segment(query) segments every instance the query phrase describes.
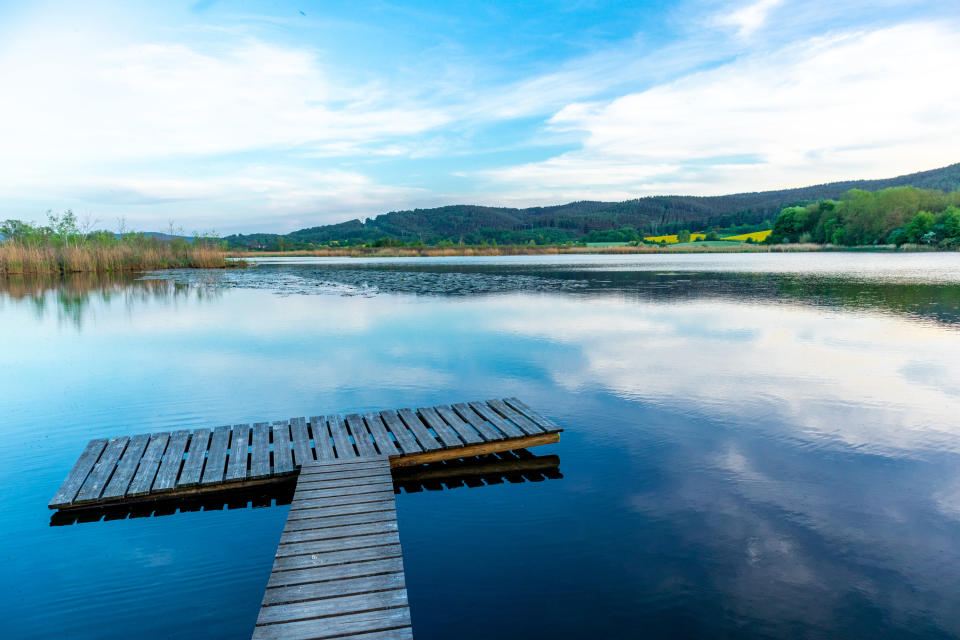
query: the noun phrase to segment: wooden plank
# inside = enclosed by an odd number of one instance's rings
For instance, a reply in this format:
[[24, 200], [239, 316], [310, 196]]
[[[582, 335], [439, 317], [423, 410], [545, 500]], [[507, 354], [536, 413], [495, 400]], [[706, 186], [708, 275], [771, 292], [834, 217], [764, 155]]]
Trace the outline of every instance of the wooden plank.
[[342, 505], [357, 505], [383, 501], [394, 498], [394, 494], [392, 486], [389, 490], [382, 490], [375, 492], [342, 496], [330, 497], [295, 499], [291, 504], [291, 511], [305, 510], [309, 510], [317, 508], [327, 509]]
[[563, 431], [558, 425], [530, 407], [519, 399], [515, 397], [504, 398], [504, 402], [512, 408], [526, 417], [535, 423], [546, 431]]
[[480, 433], [484, 440], [491, 441], [503, 439], [504, 435], [490, 425], [468, 405], [464, 403], [458, 403], [451, 406], [457, 415]]
[[486, 404], [481, 402], [470, 402], [469, 406], [483, 418], [503, 433], [506, 438], [516, 438], [523, 437], [527, 434], [501, 417], [499, 414]]
[[287, 521], [293, 521], [313, 519], [321, 519], [336, 516], [383, 511], [395, 511], [394, 499], [391, 496], [391, 500], [387, 500], [348, 505], [340, 505], [322, 509], [298, 511], [291, 510]]
[[250, 470], [248, 478], [253, 479], [267, 477], [271, 476], [270, 459], [270, 424], [261, 422], [263, 423], [254, 423], [252, 431], [252, 442], [250, 460]]
[[418, 453], [424, 450], [418, 443], [400, 419], [396, 412], [392, 411], [381, 411], [380, 415], [386, 426], [395, 438], [397, 443], [405, 454]]
[[328, 415], [327, 420], [336, 450], [336, 458], [349, 458], [358, 457], [351, 442], [342, 417], [338, 415]]
[[97, 501], [100, 497], [105, 487], [116, 468], [117, 463], [129, 442], [129, 438], [125, 436], [111, 439], [98, 460], [82, 485], [73, 503], [82, 504]]
[[[407, 605], [407, 591], [401, 587], [365, 593], [326, 598], [304, 602], [287, 603], [265, 606], [261, 608], [257, 624], [264, 625], [334, 616], [402, 607]], [[326, 621], [317, 621], [317, 626], [325, 629]]]
[[315, 539], [302, 542], [293, 542], [279, 546], [276, 554], [276, 558], [329, 552], [362, 549], [400, 543], [398, 535], [396, 531], [383, 533], [364, 535], [333, 539]]
[[558, 442], [560, 437], [560, 433], [554, 432], [552, 433], [542, 433], [536, 436], [528, 436], [465, 446], [454, 449], [426, 452], [391, 458], [390, 462], [392, 467], [404, 467], [446, 460], [457, 459], [530, 447]]
[[317, 540], [381, 533], [398, 532], [398, 526], [395, 520], [384, 521], [331, 527], [321, 529], [284, 532], [280, 540], [280, 545], [311, 540]]
[[291, 448], [290, 425], [288, 421], [274, 422], [272, 431], [273, 441], [273, 475], [279, 475], [288, 474], [294, 472], [293, 453]]
[[288, 521], [285, 526], [284, 531], [304, 531], [355, 524], [361, 524], [373, 522], [395, 521], [396, 517], [395, 508], [356, 514], [349, 514], [333, 517], [318, 518], [312, 520]]
[[403, 556], [399, 543], [344, 551], [337, 551], [275, 558], [273, 571], [280, 571], [346, 564], [359, 561], [398, 557]]
[[[329, 481], [338, 480], [373, 477], [379, 478], [381, 474], [380, 470], [376, 468], [367, 468], [365, 469], [355, 469], [334, 473], [312, 474], [306, 474], [301, 470], [300, 483], [318, 484]], [[316, 488], [323, 488], [318, 486]]]
[[313, 568], [276, 572], [272, 573], [268, 582], [267, 589], [285, 589], [325, 581], [333, 581], [337, 582], [356, 577], [366, 577], [403, 571], [402, 557], [395, 556], [332, 566], [324, 566]]
[[[176, 481], [179, 476], [185, 450], [191, 433], [186, 430], [178, 430], [168, 436], [168, 442], [162, 455], [162, 459], [153, 482], [151, 493], [159, 493], [172, 491], [176, 485]], [[145, 464], [141, 460], [141, 465]], [[128, 497], [132, 495], [128, 492]]]
[[411, 626], [408, 607], [392, 608], [323, 618], [318, 635], [318, 620], [304, 620], [279, 624], [257, 625], [253, 635], [253, 640], [313, 640], [317, 638], [344, 638], [350, 635], [364, 634], [363, 638], [367, 640], [382, 640], [400, 637], [393, 633], [387, 636], [374, 636], [374, 632], [390, 631]]
[[350, 414], [346, 416], [346, 423], [351, 436], [352, 436], [360, 457], [369, 457], [379, 455], [375, 447], [374, 447], [372, 439], [365, 425], [362, 417], [357, 414]]
[[314, 460], [313, 451], [309, 443], [310, 438], [306, 423], [305, 418], [301, 417], [291, 419], [290, 423], [294, 453], [294, 464], [299, 467], [305, 464], [311, 464]]
[[484, 441], [484, 438], [479, 435], [475, 429], [465, 422], [449, 406], [441, 405], [434, 408], [437, 414], [456, 432], [463, 442], [470, 444], [476, 444]]
[[323, 485], [319, 486], [324, 488], [308, 489], [303, 491], [297, 490], [294, 500], [327, 497], [337, 497], [341, 496], [371, 493], [379, 491], [393, 490], [393, 484], [392, 480], [386, 482], [376, 477], [375, 481], [368, 484], [356, 485], [349, 483], [339, 486], [327, 488]]
[[248, 474], [248, 453], [250, 437], [250, 429], [249, 425], [243, 424], [241, 425], [234, 425], [232, 432], [228, 465], [225, 477], [225, 481], [236, 481], [245, 479]]
[[203, 472], [201, 483], [205, 485], [214, 484], [223, 482], [225, 471], [228, 447], [231, 434], [231, 427], [228, 425], [215, 428], [210, 442], [207, 459]]
[[314, 444], [317, 461], [334, 460], [336, 456], [331, 439], [326, 417], [322, 416], [316, 416], [311, 418], [310, 422], [311, 430], [313, 434]]
[[454, 431], [440, 417], [433, 408], [419, 408], [417, 411], [424, 422], [434, 430], [442, 443], [447, 447], [455, 447], [460, 446], [464, 443]]
[[71, 504], [108, 443], [107, 439], [95, 439], [90, 441], [58, 490], [48, 504], [49, 508], [54, 509]]
[[515, 411], [505, 404], [502, 400], [496, 399], [487, 400], [488, 405], [501, 415], [514, 423], [523, 431], [529, 435], [536, 435], [544, 432], [544, 430], [536, 424]]
[[144, 451], [150, 438], [150, 434], [142, 434], [131, 437], [124, 452], [110, 481], [104, 490], [102, 496], [104, 500], [121, 498], [125, 495], [142, 457]]
[[179, 478], [176, 484], [177, 488], [185, 487], [183, 488], [192, 487], [198, 485], [200, 480], [210, 436], [210, 429], [198, 429], [192, 433], [185, 461]]
[[378, 449], [381, 455], [398, 455], [402, 452], [397, 447], [383, 423], [381, 417], [376, 412], [364, 413], [364, 419]]
[[403, 573], [402, 563], [395, 563], [398, 568], [395, 572], [384, 573], [359, 577], [355, 577], [289, 586], [267, 588], [262, 602], [264, 606], [297, 602], [379, 591], [405, 588], [405, 577]]
[[421, 446], [426, 451], [435, 450], [444, 448], [432, 435], [417, 415], [410, 409], [400, 409], [397, 413], [402, 421], [414, 435]]

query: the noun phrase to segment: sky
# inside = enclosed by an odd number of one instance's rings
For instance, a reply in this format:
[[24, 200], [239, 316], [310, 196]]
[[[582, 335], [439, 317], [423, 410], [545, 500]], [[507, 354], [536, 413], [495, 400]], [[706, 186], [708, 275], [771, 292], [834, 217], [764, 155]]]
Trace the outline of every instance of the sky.
[[845, 179], [890, 177], [960, 162], [960, 7], [955, 0], [736, 0], [516, 2], [216, 2], [0, 2], [0, 219], [44, 220], [46, 211], [70, 209], [99, 228], [229, 233], [283, 232], [403, 209], [465, 203], [498, 206], [532, 206], [582, 200], [621, 200], [660, 194], [710, 195], [801, 186]]

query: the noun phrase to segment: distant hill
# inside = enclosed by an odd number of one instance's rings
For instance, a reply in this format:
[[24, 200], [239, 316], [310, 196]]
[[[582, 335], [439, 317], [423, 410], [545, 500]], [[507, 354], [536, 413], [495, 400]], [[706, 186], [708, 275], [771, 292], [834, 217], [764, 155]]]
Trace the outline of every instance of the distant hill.
[[475, 243], [494, 241], [499, 243], [558, 242], [577, 239], [602, 240], [616, 230], [627, 228], [643, 235], [670, 234], [684, 228], [695, 230], [758, 226], [773, 220], [783, 207], [836, 198], [854, 188], [873, 191], [896, 186], [911, 186], [948, 191], [960, 188], [960, 167], [959, 163], [942, 168], [880, 180], [852, 180], [784, 190], [701, 197], [691, 196], [654, 196], [619, 202], [582, 201], [546, 207], [514, 208], [457, 205], [385, 213], [367, 221], [352, 220], [336, 224], [307, 228], [284, 235], [272, 234], [231, 235], [225, 239], [233, 246], [255, 249], [288, 249], [330, 244], [388, 243], [392, 241], [421, 241], [431, 244], [444, 241]]

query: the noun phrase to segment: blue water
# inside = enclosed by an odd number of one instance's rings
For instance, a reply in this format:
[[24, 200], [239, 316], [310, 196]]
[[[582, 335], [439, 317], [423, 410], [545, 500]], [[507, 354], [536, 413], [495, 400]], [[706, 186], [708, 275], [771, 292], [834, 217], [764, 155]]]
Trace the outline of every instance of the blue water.
[[155, 273], [136, 279], [0, 284], [0, 576], [0, 636], [12, 638], [248, 638], [288, 509], [276, 495], [236, 498], [232, 504], [183, 505], [176, 513], [122, 512], [92, 522], [52, 523], [47, 503], [89, 438], [518, 395], [566, 428], [560, 443], [530, 451], [559, 457], [558, 472], [400, 491], [397, 501], [412, 617], [417, 638], [780, 638], [960, 638], [960, 254], [581, 256], [468, 259], [264, 261], [246, 270]]

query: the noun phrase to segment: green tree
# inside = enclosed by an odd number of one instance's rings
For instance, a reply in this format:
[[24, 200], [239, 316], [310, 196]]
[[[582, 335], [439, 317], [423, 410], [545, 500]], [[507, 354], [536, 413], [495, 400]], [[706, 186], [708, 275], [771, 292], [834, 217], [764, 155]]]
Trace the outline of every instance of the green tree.
[[935, 219], [933, 214], [927, 211], [920, 211], [912, 218], [905, 228], [905, 233], [908, 241], [912, 243], [919, 243], [925, 234], [933, 230]]
[[691, 234], [690, 230], [686, 229], [678, 231], [677, 236], [677, 243], [686, 243], [690, 242]]

